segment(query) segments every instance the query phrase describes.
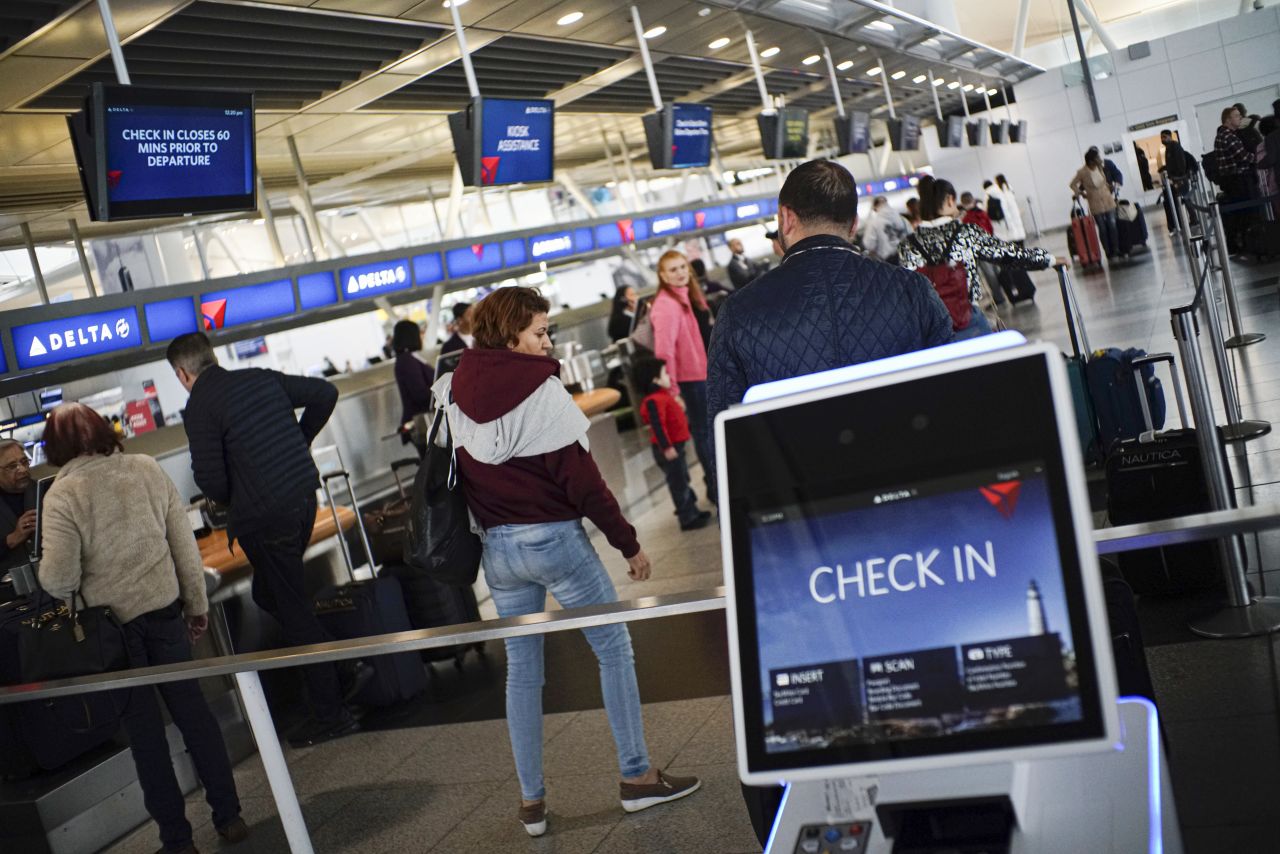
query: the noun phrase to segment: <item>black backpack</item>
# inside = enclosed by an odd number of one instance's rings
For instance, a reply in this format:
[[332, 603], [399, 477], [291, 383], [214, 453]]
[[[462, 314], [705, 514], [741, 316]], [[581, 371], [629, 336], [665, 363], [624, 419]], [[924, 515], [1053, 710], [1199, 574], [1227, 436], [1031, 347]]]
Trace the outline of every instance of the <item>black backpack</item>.
[[[469, 513], [462, 490], [457, 488], [456, 452], [442, 405], [437, 411], [427, 442], [427, 451], [413, 483], [410, 509], [406, 521], [404, 556], [405, 563], [438, 582], [455, 587], [469, 587], [477, 580], [483, 546], [478, 536], [471, 531]], [[443, 448], [436, 444], [436, 437], [443, 423], [447, 442]]]
[[989, 197], [988, 201], [987, 212], [990, 219], [994, 222], [999, 222], [1005, 220], [1001, 199], [994, 197]]

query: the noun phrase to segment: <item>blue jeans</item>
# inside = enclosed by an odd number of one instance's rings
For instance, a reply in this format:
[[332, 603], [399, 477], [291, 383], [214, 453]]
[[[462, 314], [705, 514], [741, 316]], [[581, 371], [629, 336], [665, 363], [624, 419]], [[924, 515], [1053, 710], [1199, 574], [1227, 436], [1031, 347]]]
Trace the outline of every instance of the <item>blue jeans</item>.
[[953, 333], [953, 341], [959, 341], [991, 334], [993, 331], [987, 319], [977, 304], [973, 304], [971, 310], [971, 319], [968, 326]]
[[1104, 213], [1094, 215], [1102, 245], [1106, 255], [1109, 259], [1119, 254], [1119, 241], [1117, 217], [1117, 213], [1114, 208]]
[[[579, 520], [563, 522], [496, 526], [483, 533], [483, 568], [498, 613], [503, 618], [544, 612], [548, 591], [565, 608], [617, 602], [615, 589]], [[506, 704], [508, 728], [523, 799], [532, 801], [544, 798], [542, 692], [544, 681], [543, 636], [512, 637], [505, 641], [508, 663]], [[598, 660], [603, 698], [617, 750], [622, 777], [640, 776], [650, 770], [632, 648], [627, 627], [615, 624], [582, 630]]]
[[697, 505], [696, 497], [691, 489], [684, 441], [672, 444], [677, 453], [675, 460], [667, 460], [657, 444], [651, 446], [655, 462], [663, 470], [678, 520], [683, 525], [691, 522], [698, 517], [700, 511]]
[[710, 446], [711, 426], [708, 422], [706, 381], [679, 381], [680, 394], [686, 405], [686, 411], [696, 455], [702, 467], [707, 499], [714, 504], [716, 498], [716, 487], [711, 475], [714, 470], [714, 461]]

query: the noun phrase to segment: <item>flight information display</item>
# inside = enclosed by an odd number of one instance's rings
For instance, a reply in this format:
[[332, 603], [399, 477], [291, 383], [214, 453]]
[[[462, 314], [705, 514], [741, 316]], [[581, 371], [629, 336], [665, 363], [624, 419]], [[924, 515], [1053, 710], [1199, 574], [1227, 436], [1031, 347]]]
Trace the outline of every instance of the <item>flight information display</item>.
[[836, 744], [855, 745], [1078, 723], [1083, 715], [1063, 571], [1044, 466], [1034, 461], [992, 470], [750, 513], [749, 517], [766, 753], [819, 749]]
[[669, 106], [672, 114], [671, 161], [671, 168], [707, 167], [710, 163], [712, 142], [712, 108], [704, 105], [675, 103]]
[[554, 164], [554, 102], [547, 100], [516, 100], [485, 98], [480, 101], [481, 126], [479, 138], [481, 185], [486, 186], [510, 184], [547, 182], [552, 180]]

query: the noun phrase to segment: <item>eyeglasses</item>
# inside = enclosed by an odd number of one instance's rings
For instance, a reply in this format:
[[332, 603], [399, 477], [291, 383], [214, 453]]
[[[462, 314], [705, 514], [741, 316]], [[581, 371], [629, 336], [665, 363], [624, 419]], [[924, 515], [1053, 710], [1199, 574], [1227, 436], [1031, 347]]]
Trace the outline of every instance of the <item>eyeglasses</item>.
[[30, 469], [31, 463], [26, 457], [19, 459], [0, 467], [0, 471], [7, 473], [14, 473], [22, 469]]

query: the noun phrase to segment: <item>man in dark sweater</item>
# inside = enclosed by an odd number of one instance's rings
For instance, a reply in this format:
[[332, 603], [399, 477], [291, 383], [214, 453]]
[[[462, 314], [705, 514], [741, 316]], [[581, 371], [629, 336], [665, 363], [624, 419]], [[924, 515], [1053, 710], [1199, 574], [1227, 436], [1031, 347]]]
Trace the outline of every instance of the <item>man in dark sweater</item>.
[[[318, 472], [309, 447], [334, 411], [338, 396], [336, 388], [324, 380], [291, 376], [260, 369], [228, 371], [220, 367], [207, 337], [202, 333], [190, 333], [172, 340], [166, 355], [182, 385], [191, 393], [183, 416], [195, 480], [207, 499], [229, 506], [228, 538], [237, 541], [253, 567], [253, 601], [279, 621], [287, 644], [302, 645], [333, 641], [316, 617], [304, 584], [303, 554], [309, 543], [317, 508]], [[338, 669], [330, 663], [303, 668], [313, 717], [289, 737], [294, 746], [311, 745], [356, 732], [360, 725], [343, 702]], [[294, 415], [297, 408], [304, 409], [300, 419]]]
[[29, 562], [29, 542], [35, 531], [35, 486], [30, 474], [30, 464], [23, 445], [14, 439], [0, 440], [0, 574]]

